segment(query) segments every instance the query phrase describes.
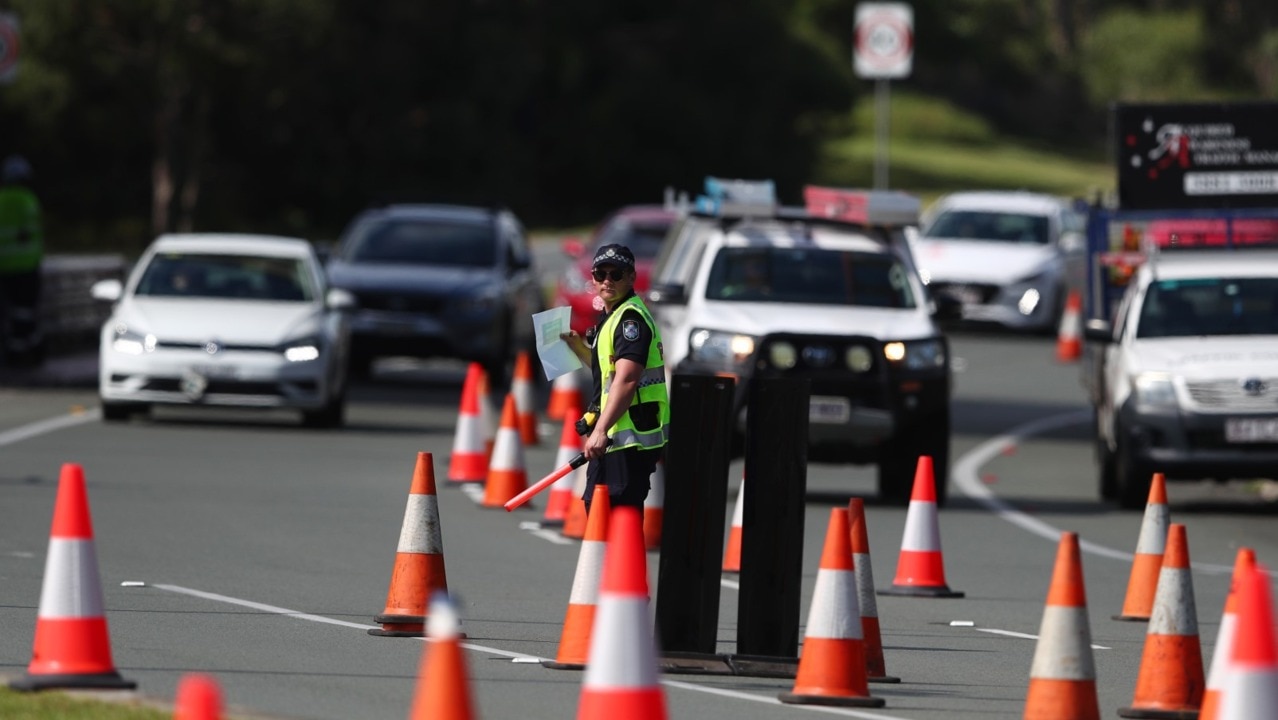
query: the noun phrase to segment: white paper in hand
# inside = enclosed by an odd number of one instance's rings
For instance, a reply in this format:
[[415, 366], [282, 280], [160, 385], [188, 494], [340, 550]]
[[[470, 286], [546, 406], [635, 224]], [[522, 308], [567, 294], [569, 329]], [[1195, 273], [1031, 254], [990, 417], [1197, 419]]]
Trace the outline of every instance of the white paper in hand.
[[583, 365], [577, 356], [560, 336], [570, 330], [571, 308], [567, 306], [560, 306], [532, 315], [535, 332], [535, 339], [539, 358], [547, 380], [553, 380], [561, 375], [580, 369]]

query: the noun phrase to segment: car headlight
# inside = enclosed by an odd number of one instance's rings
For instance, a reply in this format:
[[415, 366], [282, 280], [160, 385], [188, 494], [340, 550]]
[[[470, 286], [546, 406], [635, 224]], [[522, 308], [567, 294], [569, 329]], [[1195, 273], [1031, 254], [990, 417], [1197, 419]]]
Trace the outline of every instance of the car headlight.
[[1147, 372], [1136, 375], [1132, 381], [1134, 394], [1138, 405], [1153, 408], [1175, 408], [1178, 404], [1171, 374], [1156, 372]]
[[282, 352], [286, 360], [293, 362], [303, 362], [316, 360], [320, 357], [322, 346], [321, 338], [314, 336], [308, 336], [284, 344]]
[[791, 369], [796, 365], [798, 356], [795, 346], [791, 343], [782, 341], [773, 343], [770, 347], [768, 352], [770, 363], [774, 366], [780, 369]]
[[884, 356], [891, 363], [895, 365], [901, 365], [910, 370], [928, 370], [945, 368], [947, 360], [945, 346], [941, 339], [934, 338], [926, 340], [905, 342], [900, 341], [885, 343], [884, 348]]
[[141, 355], [148, 352], [152, 352], [157, 348], [158, 340], [154, 334], [144, 334], [131, 330], [122, 323], [115, 326], [114, 331], [115, 335], [111, 343], [112, 349], [123, 354], [136, 355]]
[[695, 361], [726, 366], [743, 364], [751, 358], [755, 350], [755, 338], [746, 335], [702, 329], [694, 329], [690, 335], [690, 348], [689, 357]]
[[869, 348], [860, 345], [856, 345], [847, 349], [845, 359], [848, 366], [853, 372], [862, 373], [867, 371], [873, 366], [873, 358]]

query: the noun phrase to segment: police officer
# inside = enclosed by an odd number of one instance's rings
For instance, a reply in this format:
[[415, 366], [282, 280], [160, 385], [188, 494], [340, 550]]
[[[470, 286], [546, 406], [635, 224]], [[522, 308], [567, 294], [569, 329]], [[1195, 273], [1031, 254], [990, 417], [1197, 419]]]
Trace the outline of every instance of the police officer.
[[9, 363], [37, 361], [42, 347], [39, 323], [39, 309], [41, 290], [41, 264], [43, 253], [43, 238], [40, 205], [34, 194], [27, 186], [32, 172], [29, 163], [21, 156], [9, 156], [0, 165], [0, 349]]
[[669, 407], [661, 336], [648, 309], [634, 291], [635, 261], [633, 253], [623, 245], [612, 244], [600, 247], [594, 257], [592, 275], [596, 291], [606, 310], [584, 339], [574, 331], [560, 335], [584, 363], [591, 362], [593, 381], [592, 410], [598, 409], [593, 424], [586, 423], [587, 436], [584, 451], [590, 462], [587, 469], [587, 486], [583, 499], [588, 507], [598, 482], [607, 485], [612, 506], [642, 507], [649, 490], [649, 481], [669, 437]]

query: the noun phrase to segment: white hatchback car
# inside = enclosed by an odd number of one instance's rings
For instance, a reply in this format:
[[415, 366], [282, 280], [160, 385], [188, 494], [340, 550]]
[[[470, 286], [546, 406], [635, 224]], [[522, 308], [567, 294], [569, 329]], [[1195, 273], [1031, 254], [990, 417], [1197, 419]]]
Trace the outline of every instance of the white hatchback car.
[[125, 283], [109, 279], [93, 285], [94, 298], [116, 303], [101, 332], [99, 386], [103, 417], [109, 421], [125, 420], [133, 413], [146, 411], [151, 404], [299, 409], [307, 426], [339, 427], [344, 420], [349, 322], [347, 310], [354, 307], [354, 298], [346, 291], [329, 288], [315, 250], [306, 240], [270, 236], [229, 234], [177, 234], [161, 236], [145, 251]]
[[963, 303], [962, 317], [967, 320], [997, 323], [1010, 328], [1049, 332], [1056, 331], [1069, 288], [1082, 286], [1085, 245], [1085, 217], [1074, 210], [1068, 201], [1049, 195], [1024, 192], [992, 192], [960, 192], [940, 198], [924, 215], [920, 233], [913, 240], [913, 253], [923, 278], [934, 295], [948, 295]]

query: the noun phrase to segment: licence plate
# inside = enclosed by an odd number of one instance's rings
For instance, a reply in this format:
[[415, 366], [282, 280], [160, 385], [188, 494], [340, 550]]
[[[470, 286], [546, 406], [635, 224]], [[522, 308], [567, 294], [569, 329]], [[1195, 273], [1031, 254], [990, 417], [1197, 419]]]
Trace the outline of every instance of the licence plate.
[[823, 424], [846, 424], [850, 418], [850, 403], [848, 399], [839, 397], [815, 396], [810, 398], [809, 415], [809, 422]]
[[1278, 418], [1230, 418], [1225, 421], [1225, 440], [1230, 443], [1257, 443], [1278, 442]]
[[195, 365], [190, 368], [190, 372], [204, 376], [206, 378], [233, 378], [239, 375], [237, 367], [230, 365]]

